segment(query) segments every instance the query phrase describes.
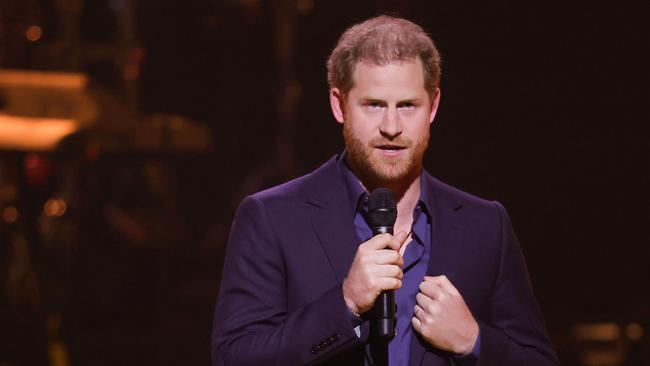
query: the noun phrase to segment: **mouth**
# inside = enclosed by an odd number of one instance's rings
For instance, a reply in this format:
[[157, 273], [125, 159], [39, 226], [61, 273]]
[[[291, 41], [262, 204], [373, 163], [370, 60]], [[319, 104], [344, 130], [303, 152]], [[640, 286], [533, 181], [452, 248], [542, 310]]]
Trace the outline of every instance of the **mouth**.
[[403, 155], [405, 150], [406, 150], [406, 147], [401, 145], [387, 144], [383, 144], [379, 145], [376, 145], [375, 148], [380, 151], [379, 152], [382, 156], [394, 158], [399, 157]]
[[406, 147], [405, 146], [389, 144], [381, 144], [383, 145], [379, 145], [375, 146], [375, 148], [388, 152], [395, 152], [406, 149]]

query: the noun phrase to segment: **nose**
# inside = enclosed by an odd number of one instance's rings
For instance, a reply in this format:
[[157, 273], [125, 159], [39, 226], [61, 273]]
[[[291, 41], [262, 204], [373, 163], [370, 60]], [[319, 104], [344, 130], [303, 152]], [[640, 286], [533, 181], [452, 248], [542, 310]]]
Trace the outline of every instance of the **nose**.
[[393, 107], [391, 108], [387, 108], [379, 127], [381, 135], [391, 140], [399, 136], [402, 132], [402, 124], [397, 111], [397, 108]]

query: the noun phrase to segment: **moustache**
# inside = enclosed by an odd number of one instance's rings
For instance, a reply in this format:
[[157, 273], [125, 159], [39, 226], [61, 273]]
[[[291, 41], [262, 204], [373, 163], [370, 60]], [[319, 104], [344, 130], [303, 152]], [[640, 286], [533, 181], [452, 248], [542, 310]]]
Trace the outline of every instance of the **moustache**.
[[390, 147], [394, 147], [402, 149], [405, 148], [410, 148], [413, 144], [412, 140], [406, 138], [400, 137], [393, 139], [388, 139], [381, 137], [375, 138], [369, 141], [369, 145], [373, 147], [383, 146]]

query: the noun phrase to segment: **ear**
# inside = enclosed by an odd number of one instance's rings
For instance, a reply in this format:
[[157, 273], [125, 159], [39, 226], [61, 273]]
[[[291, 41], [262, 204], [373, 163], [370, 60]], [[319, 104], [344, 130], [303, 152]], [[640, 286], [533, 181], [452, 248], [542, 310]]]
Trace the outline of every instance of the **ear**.
[[433, 122], [436, 115], [440, 100], [441, 94], [440, 88], [436, 88], [436, 89], [432, 98], [431, 109], [430, 113], [429, 124]]
[[332, 112], [335, 118], [339, 123], [344, 124], [344, 102], [342, 94], [338, 88], [331, 88], [329, 92], [329, 99]]

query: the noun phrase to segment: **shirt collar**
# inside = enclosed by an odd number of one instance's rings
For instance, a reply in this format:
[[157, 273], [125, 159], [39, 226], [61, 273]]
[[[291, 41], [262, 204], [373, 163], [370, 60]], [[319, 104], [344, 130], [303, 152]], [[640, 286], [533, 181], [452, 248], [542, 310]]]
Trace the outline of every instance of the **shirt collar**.
[[432, 212], [431, 208], [427, 206], [427, 202], [429, 202], [428, 197], [430, 193], [429, 181], [427, 178], [427, 174], [421, 174], [420, 179], [420, 195], [419, 200], [417, 206], [420, 207], [422, 212], [429, 218], [431, 217], [431, 212]]
[[347, 163], [347, 150], [344, 150], [340, 156], [337, 162], [340, 171], [343, 177], [345, 185], [347, 190], [349, 200], [352, 204], [353, 211], [358, 212], [358, 206], [361, 202], [362, 198], [368, 194], [350, 168]]

